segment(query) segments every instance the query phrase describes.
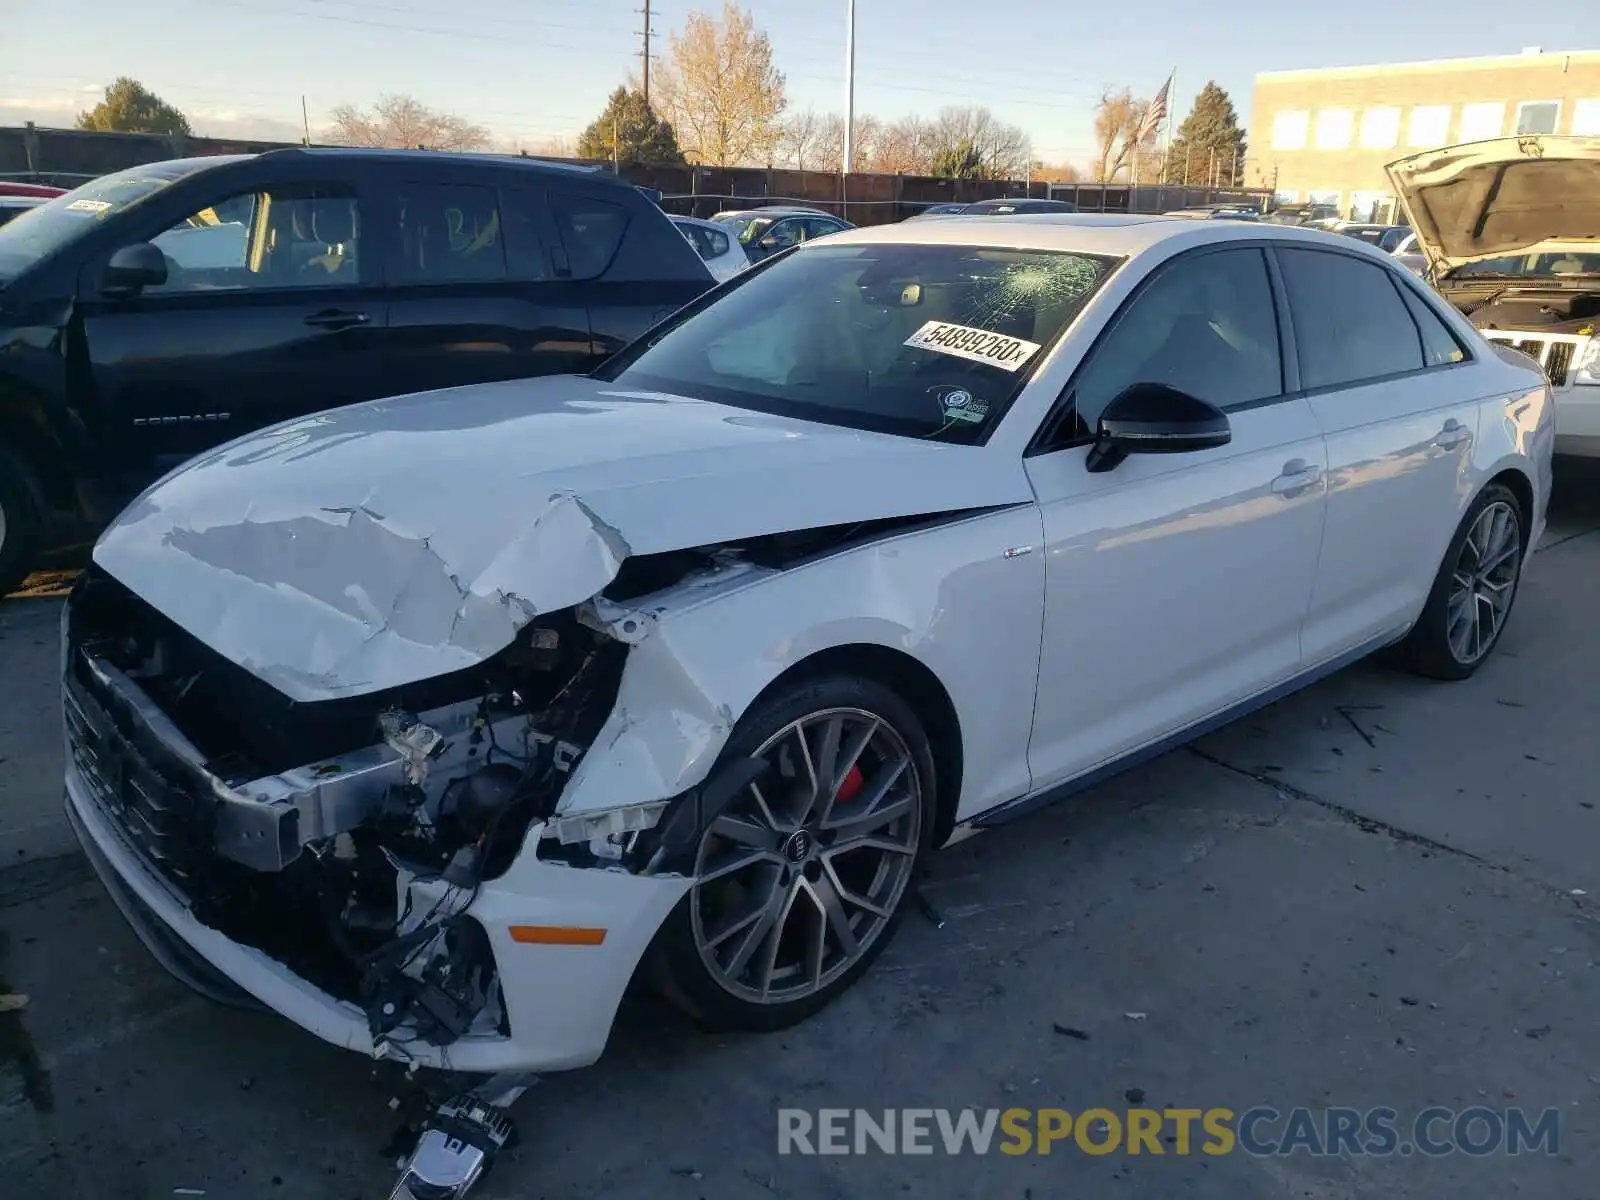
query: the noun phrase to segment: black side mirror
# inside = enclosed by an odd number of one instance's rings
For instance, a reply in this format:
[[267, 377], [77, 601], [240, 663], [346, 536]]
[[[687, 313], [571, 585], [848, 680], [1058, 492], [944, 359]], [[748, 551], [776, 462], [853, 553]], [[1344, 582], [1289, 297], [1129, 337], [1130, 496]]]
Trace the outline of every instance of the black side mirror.
[[1132, 453], [1179, 453], [1220, 447], [1231, 442], [1231, 430], [1226, 415], [1212, 404], [1167, 385], [1140, 382], [1126, 389], [1111, 401], [1100, 418], [1096, 439], [1085, 463], [1088, 470], [1095, 473], [1111, 470]]
[[165, 255], [158, 247], [150, 243], [139, 243], [119, 248], [111, 257], [104, 272], [101, 291], [108, 295], [132, 295], [146, 287], [163, 285], [167, 280], [168, 273]]

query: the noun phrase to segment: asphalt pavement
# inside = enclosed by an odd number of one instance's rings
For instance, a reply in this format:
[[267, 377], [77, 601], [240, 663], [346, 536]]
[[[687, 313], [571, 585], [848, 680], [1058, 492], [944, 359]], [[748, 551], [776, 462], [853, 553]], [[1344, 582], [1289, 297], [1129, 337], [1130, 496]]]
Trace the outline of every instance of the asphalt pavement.
[[[1600, 738], [1600, 621], [1600, 475], [1561, 462], [1553, 520], [1496, 657], [1466, 684], [1431, 684], [1366, 663], [1074, 800], [937, 855], [927, 896], [943, 924], [913, 913], [870, 975], [837, 1005], [788, 1034], [719, 1038], [697, 1033], [645, 996], [630, 1003], [600, 1064], [543, 1082], [517, 1105], [521, 1141], [474, 1195], [479, 1200], [598, 1197], [647, 1200], [885, 1197], [1105, 1198], [1591, 1197], [1600, 1174], [1600, 923]], [[381, 1150], [396, 1121], [367, 1064], [275, 1018], [221, 1009], [193, 997], [154, 964], [76, 855], [59, 818], [61, 760], [54, 682], [59, 601], [48, 596], [0, 603], [0, 987], [28, 995], [24, 1010], [0, 1014], [0, 1196], [109, 1200], [387, 1197], [394, 1170]], [[1067, 1140], [1047, 1155], [780, 1155], [778, 1109], [1233, 1109], [1395, 1109], [1402, 1125], [1431, 1106], [1559, 1113], [1557, 1146], [1519, 1155], [1179, 1153], [1087, 1154]]]

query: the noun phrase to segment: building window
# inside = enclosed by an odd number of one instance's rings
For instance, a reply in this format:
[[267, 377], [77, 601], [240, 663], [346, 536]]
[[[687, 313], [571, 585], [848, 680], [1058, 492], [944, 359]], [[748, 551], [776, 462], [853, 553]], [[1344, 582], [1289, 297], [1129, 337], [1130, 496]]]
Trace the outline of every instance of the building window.
[[1385, 223], [1392, 210], [1392, 198], [1388, 193], [1373, 191], [1357, 191], [1352, 193], [1348, 218], [1356, 222], [1371, 223]]
[[1462, 143], [1500, 138], [1503, 130], [1505, 106], [1502, 102], [1485, 102], [1466, 105], [1462, 108], [1458, 141]]
[[1445, 145], [1449, 140], [1449, 129], [1451, 109], [1448, 105], [1417, 106], [1411, 110], [1408, 135], [1409, 145], [1414, 148], [1432, 148]]
[[1394, 147], [1398, 143], [1400, 124], [1400, 109], [1392, 107], [1370, 108], [1363, 112], [1360, 130], [1360, 145], [1365, 148], [1385, 149]]
[[1306, 145], [1309, 128], [1309, 112], [1302, 110], [1280, 112], [1274, 117], [1272, 135], [1273, 148], [1283, 150], [1303, 149]]
[[1321, 110], [1317, 113], [1315, 142], [1318, 149], [1346, 149], [1351, 143], [1353, 124], [1353, 110], [1338, 108]]
[[1298, 202], [1299, 198], [1299, 191], [1290, 189], [1281, 189], [1274, 192], [1274, 200], [1281, 205], [1294, 204]]
[[1518, 104], [1516, 134], [1555, 134], [1560, 112], [1560, 101], [1535, 101]]
[[1600, 135], [1600, 98], [1591, 98], [1577, 101], [1573, 110], [1570, 133], [1574, 135]]
[[1313, 206], [1324, 206], [1338, 209], [1342, 193], [1337, 190], [1318, 190], [1314, 189], [1308, 192], [1308, 203]]

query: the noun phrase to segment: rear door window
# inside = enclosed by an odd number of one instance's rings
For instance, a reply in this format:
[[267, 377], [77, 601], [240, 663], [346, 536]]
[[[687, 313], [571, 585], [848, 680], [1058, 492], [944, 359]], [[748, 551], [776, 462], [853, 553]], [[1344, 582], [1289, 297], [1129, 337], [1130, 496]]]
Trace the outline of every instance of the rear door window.
[[1384, 267], [1340, 253], [1283, 248], [1277, 251], [1293, 318], [1303, 386], [1307, 389], [1340, 387], [1420, 369], [1425, 365], [1419, 329]]
[[629, 214], [625, 207], [612, 202], [584, 196], [564, 195], [555, 198], [553, 207], [557, 225], [566, 251], [571, 275], [575, 279], [593, 279], [604, 273], [615, 256], [627, 227]]
[[395, 252], [389, 270], [390, 282], [399, 285], [498, 281], [507, 278], [507, 263], [497, 188], [448, 184], [406, 184], [402, 185], [394, 198], [396, 230]]

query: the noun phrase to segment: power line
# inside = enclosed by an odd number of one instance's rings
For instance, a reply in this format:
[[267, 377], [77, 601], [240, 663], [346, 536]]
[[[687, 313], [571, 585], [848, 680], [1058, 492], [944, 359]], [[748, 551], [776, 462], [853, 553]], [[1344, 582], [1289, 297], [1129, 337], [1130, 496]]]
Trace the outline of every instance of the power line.
[[[579, 53], [601, 54], [615, 58], [617, 52], [592, 46], [581, 46], [509, 37], [498, 34], [479, 34], [461, 30], [400, 24], [340, 15], [261, 6], [232, 0], [204, 0], [203, 7], [207, 9], [231, 8], [259, 15], [288, 16], [360, 26], [426, 34], [433, 36], [494, 43], [502, 45], [521, 45]], [[581, 27], [566, 26], [562, 28], [577, 29]]]

